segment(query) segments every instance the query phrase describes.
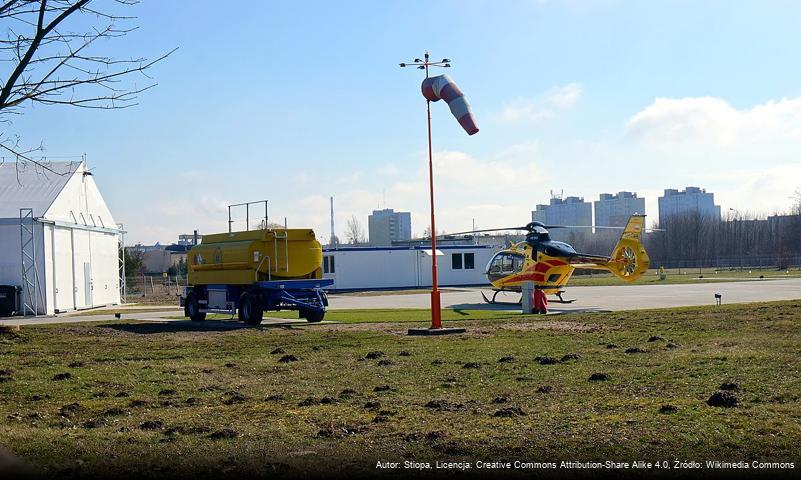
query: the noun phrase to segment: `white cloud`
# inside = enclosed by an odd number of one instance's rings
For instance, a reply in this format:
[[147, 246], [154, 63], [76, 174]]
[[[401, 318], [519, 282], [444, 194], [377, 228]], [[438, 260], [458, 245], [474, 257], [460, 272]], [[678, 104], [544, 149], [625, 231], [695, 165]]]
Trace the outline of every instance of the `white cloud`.
[[687, 98], [656, 98], [653, 103], [635, 115], [627, 124], [627, 132], [649, 146], [662, 147], [670, 147], [691, 144], [720, 147], [733, 147], [749, 144], [778, 141], [801, 141], [801, 98], [786, 98], [776, 101], [771, 100], [748, 109], [736, 109], [723, 99], [712, 97], [689, 97]]
[[563, 109], [572, 108], [579, 100], [582, 94], [582, 90], [580, 85], [576, 83], [571, 83], [566, 85], [552, 88], [544, 94], [543, 99], [545, 103], [559, 109]]
[[577, 83], [572, 83], [564, 85], [553, 87], [535, 98], [518, 98], [509, 102], [497, 117], [502, 122], [510, 123], [522, 121], [542, 121], [556, 117], [560, 112], [574, 107], [579, 100], [582, 94], [581, 86]]

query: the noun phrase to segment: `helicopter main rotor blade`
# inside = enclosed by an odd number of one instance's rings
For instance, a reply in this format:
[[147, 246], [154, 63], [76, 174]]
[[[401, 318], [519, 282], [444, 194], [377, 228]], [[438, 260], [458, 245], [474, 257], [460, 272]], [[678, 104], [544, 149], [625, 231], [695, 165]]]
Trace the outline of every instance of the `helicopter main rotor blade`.
[[453, 236], [470, 234], [475, 233], [494, 232], [498, 231], [519, 230], [529, 230], [525, 227], [508, 227], [506, 228], [500, 228], [486, 229], [476, 230], [461, 232], [449, 233], [437, 236], [437, 238], [443, 238], [447, 236]]
[[[619, 230], [623, 230], [627, 227], [611, 226], [599, 226], [577, 225], [548, 225], [543, 227], [547, 229], [572, 228], [593, 228], [598, 229]], [[665, 229], [652, 229], [644, 229], [645, 232], [666, 231]]]

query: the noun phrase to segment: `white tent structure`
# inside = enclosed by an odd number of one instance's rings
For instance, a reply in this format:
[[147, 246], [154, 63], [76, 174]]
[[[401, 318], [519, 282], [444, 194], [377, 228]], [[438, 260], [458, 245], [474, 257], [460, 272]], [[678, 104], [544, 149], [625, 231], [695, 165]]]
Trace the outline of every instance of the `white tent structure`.
[[18, 286], [21, 290], [17, 311], [25, 315], [51, 315], [55, 313], [120, 303], [121, 295], [119, 250], [122, 231], [115, 222], [97, 187], [91, 172], [87, 170], [84, 162], [49, 162], [44, 169], [29, 162], [25, 166], [9, 163], [0, 164], [0, 285]]

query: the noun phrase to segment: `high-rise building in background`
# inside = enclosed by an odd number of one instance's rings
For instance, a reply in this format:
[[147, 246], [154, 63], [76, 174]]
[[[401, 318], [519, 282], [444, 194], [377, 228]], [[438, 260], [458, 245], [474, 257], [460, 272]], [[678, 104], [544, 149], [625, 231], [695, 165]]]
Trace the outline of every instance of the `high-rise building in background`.
[[714, 204], [714, 193], [706, 193], [706, 190], [696, 187], [688, 187], [682, 191], [675, 189], [664, 189], [664, 196], [658, 198], [659, 214], [659, 221], [663, 226], [672, 217], [693, 216], [697, 215], [704, 218], [720, 220], [721, 216], [720, 206]]
[[603, 226], [624, 227], [632, 214], [645, 214], [645, 199], [637, 196], [637, 193], [623, 191], [616, 194], [602, 193], [598, 201], [594, 202], [595, 211], [594, 215], [595, 219], [595, 226]]
[[406, 241], [411, 240], [411, 216], [410, 212], [396, 212], [392, 209], [384, 209], [382, 210], [374, 210], [368, 218], [369, 244], [373, 246], [391, 246], [393, 241]]
[[[538, 204], [532, 214], [532, 221], [538, 221], [548, 225], [563, 225], [592, 226], [592, 204], [584, 201], [583, 197], [567, 197], [563, 199], [558, 196], [553, 196], [548, 204]], [[568, 240], [572, 234], [584, 234], [591, 233], [589, 229], [566, 229], [555, 229], [550, 231], [551, 238], [564, 241]]]

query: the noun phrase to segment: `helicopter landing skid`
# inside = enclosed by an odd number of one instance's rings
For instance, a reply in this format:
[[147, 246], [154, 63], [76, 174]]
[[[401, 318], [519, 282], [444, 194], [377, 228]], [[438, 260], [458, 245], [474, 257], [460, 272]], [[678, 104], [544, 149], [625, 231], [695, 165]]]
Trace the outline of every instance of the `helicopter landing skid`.
[[553, 300], [553, 302], [558, 303], [566, 304], [570, 304], [576, 301], [576, 299], [564, 300], [562, 296], [562, 294], [565, 292], [562, 290], [557, 292], [555, 295], [559, 300]]
[[488, 299], [482, 290], [481, 295], [483, 299], [486, 303], [497, 305], [522, 305], [522, 294], [520, 300], [516, 302], [512, 302], [496, 301], [496, 296], [500, 293], [505, 291], [503, 290], [494, 290], [493, 294], [492, 299]]

